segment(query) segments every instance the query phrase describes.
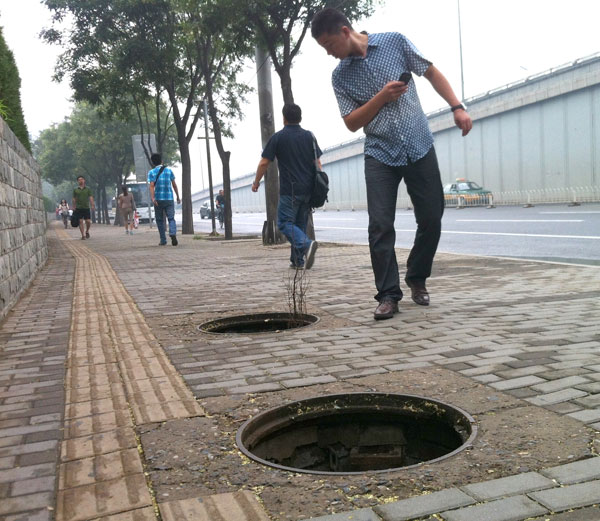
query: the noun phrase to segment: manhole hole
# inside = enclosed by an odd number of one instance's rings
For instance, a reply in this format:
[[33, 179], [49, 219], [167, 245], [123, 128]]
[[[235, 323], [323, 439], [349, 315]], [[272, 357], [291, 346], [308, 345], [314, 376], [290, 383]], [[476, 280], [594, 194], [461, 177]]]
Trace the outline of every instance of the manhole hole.
[[317, 316], [309, 314], [275, 313], [260, 313], [258, 314], [251, 314], [228, 317], [206, 322], [197, 327], [199, 330], [211, 333], [255, 333], [272, 332], [303, 327], [315, 323], [320, 319]]
[[291, 403], [267, 410], [244, 423], [237, 433], [236, 442], [242, 452], [257, 462], [281, 469], [297, 472], [320, 474], [358, 474], [367, 471], [387, 471], [445, 459], [470, 446], [476, 435], [476, 426], [473, 418], [467, 413], [455, 407], [433, 399], [409, 395], [374, 393], [352, 393], [324, 396]]

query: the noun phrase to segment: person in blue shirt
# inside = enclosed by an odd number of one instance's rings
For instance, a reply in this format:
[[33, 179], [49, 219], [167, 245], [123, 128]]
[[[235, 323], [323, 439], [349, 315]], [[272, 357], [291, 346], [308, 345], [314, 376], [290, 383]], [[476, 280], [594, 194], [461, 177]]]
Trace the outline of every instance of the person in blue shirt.
[[176, 223], [174, 217], [175, 210], [173, 198], [173, 190], [177, 199], [177, 204], [181, 204], [177, 186], [173, 172], [162, 164], [162, 160], [161, 155], [156, 153], [151, 155], [151, 162], [154, 168], [148, 172], [148, 181], [150, 185], [150, 196], [155, 208], [156, 223], [160, 237], [159, 247], [167, 244], [165, 229], [165, 214], [168, 221], [169, 235], [173, 246], [177, 246], [178, 242], [176, 235]]
[[272, 135], [263, 151], [252, 187], [252, 192], [257, 192], [260, 185], [260, 181], [267, 171], [269, 164], [277, 158], [279, 170], [279, 182], [278, 227], [291, 244], [290, 268], [310, 269], [313, 265], [318, 243], [306, 235], [307, 222], [311, 210], [310, 199], [316, 173], [316, 167], [321, 168], [319, 158], [322, 153], [312, 133], [300, 127], [302, 116], [301, 108], [295, 104], [287, 104], [282, 108], [284, 128]]
[[[328, 54], [340, 60], [332, 75], [332, 83], [342, 117], [348, 129], [354, 132], [363, 128], [365, 133], [365, 174], [369, 215], [369, 245], [377, 292], [375, 298], [379, 303], [374, 314], [375, 320], [390, 319], [398, 310], [398, 303], [402, 298], [395, 249], [395, 231], [394, 224], [399, 183], [403, 178], [413, 204], [417, 226], [415, 241], [408, 258], [405, 281], [416, 304], [427, 306], [430, 300], [425, 281], [430, 275], [440, 236], [444, 201], [441, 179], [431, 132], [409, 72], [425, 77], [442, 98], [450, 105], [456, 123], [465, 137], [472, 128], [471, 118], [442, 73], [428, 61], [406, 37], [396, 32], [373, 34], [355, 32], [344, 13], [332, 8], [325, 8], [314, 16], [311, 28], [312, 35]], [[405, 81], [399, 81], [402, 74]]]

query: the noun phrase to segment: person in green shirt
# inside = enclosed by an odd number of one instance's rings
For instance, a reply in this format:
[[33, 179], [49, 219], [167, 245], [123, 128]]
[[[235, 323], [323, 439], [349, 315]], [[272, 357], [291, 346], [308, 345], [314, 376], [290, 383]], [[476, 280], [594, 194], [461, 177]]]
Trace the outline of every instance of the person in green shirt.
[[[95, 209], [93, 194], [89, 188], [85, 186], [85, 178], [82, 176], [78, 176], [77, 181], [79, 186], [74, 189], [72, 202], [73, 212], [79, 219], [79, 227], [81, 234], [81, 239], [83, 240], [91, 238], [89, 232], [91, 224], [91, 215], [90, 211]], [[84, 230], [84, 219], [85, 221], [85, 233]]]

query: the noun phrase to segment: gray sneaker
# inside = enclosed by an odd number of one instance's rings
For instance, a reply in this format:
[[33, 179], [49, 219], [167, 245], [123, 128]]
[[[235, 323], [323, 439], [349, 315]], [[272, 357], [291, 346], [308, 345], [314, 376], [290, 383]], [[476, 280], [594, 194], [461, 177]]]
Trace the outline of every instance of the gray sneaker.
[[307, 251], [305, 260], [305, 264], [304, 266], [306, 270], [311, 269], [314, 263], [315, 254], [318, 247], [318, 245], [317, 241], [312, 241]]

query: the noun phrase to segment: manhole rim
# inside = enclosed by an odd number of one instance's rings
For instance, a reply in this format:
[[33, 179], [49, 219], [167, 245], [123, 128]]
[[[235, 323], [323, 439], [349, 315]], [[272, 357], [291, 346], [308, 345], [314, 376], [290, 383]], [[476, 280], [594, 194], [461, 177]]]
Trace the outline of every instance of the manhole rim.
[[[471, 447], [478, 433], [477, 421], [468, 412], [457, 406], [436, 399], [418, 395], [399, 393], [375, 392], [348, 392], [308, 398], [303, 400], [297, 400], [281, 405], [271, 407], [246, 420], [237, 430], [235, 439], [237, 447], [244, 455], [254, 461], [270, 467], [289, 472], [304, 474], [336, 476], [353, 475], [378, 474], [398, 472], [445, 460]], [[247, 449], [242, 442], [242, 436], [246, 427], [259, 418], [272, 413], [278, 409], [288, 407], [293, 404], [302, 403], [325, 398], [333, 399], [349, 396], [359, 396], [357, 395], [373, 396], [400, 397], [425, 401], [440, 405], [445, 409], [453, 409], [462, 415], [467, 421], [471, 429], [470, 435], [459, 447], [448, 453], [436, 458], [410, 465], [385, 469], [341, 472], [309, 470], [285, 466], [262, 459]]]
[[[317, 315], [310, 313], [305, 313], [297, 314], [297, 317], [307, 321], [307, 323], [296, 327], [283, 329], [275, 331], [235, 332], [222, 332], [206, 330], [202, 328], [208, 324], [212, 324], [216, 322], [224, 322], [222, 323], [232, 322], [236, 319], [240, 319], [243, 317], [256, 317], [256, 321], [261, 317], [275, 319], [293, 318], [293, 314], [289, 312], [259, 312], [257, 313], [252, 313], [232, 315], [206, 321], [195, 327], [198, 331], [205, 334], [222, 336], [223, 335], [260, 335], [271, 334], [297, 330], [311, 327], [320, 322], [321, 318]], [[251, 322], [251, 319], [246, 322]]]

